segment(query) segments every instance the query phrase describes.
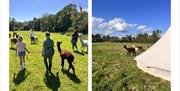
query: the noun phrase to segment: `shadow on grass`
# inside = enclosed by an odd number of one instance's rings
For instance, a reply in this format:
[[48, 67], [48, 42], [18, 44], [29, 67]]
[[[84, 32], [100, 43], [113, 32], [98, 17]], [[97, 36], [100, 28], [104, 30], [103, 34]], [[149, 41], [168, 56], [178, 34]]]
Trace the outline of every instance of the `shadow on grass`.
[[83, 52], [87, 54], [89, 53], [87, 52]]
[[17, 50], [15, 48], [11, 47], [10, 50]]
[[78, 83], [81, 83], [80, 79], [77, 77], [78, 76], [74, 74], [69, 72], [66, 70], [65, 73], [69, 79], [70, 78], [73, 82], [80, 84]]
[[75, 51], [74, 52], [81, 55], [85, 55], [84, 54], [83, 52]]
[[23, 71], [19, 71], [17, 75], [15, 74], [17, 73], [14, 73], [13, 82], [16, 84], [14, 85], [18, 85], [24, 81], [30, 73], [30, 72]]
[[29, 43], [32, 45], [38, 45], [38, 43]]
[[59, 74], [57, 71], [56, 76], [52, 73], [48, 74], [49, 73], [45, 73], [45, 76], [44, 81], [47, 87], [51, 89], [53, 90], [51, 91], [58, 91], [58, 88], [60, 88], [60, 83]]

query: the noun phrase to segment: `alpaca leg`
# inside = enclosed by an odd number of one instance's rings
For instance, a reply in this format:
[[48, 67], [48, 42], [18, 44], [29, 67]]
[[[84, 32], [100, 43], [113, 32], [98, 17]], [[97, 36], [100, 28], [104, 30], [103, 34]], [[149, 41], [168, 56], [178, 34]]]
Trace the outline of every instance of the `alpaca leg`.
[[136, 52], [134, 50], [134, 54], [136, 57]]
[[62, 57], [61, 62], [62, 69], [61, 69], [64, 73], [64, 59]]
[[130, 52], [128, 50], [127, 55], [128, 57]]

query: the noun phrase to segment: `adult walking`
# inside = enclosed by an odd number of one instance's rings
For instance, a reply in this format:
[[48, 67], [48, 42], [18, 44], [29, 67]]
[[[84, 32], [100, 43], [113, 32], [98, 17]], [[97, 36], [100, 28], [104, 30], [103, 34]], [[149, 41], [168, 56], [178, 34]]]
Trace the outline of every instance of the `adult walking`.
[[42, 55], [44, 58], [44, 63], [46, 68], [46, 72], [50, 72], [51, 74], [52, 62], [52, 61], [54, 53], [54, 47], [53, 49], [54, 45], [54, 41], [50, 38], [50, 33], [48, 32], [45, 33], [46, 38], [43, 44]]
[[16, 50], [18, 54], [20, 61], [20, 71], [25, 70], [26, 70], [26, 64], [25, 60], [26, 50], [29, 54], [29, 52], [26, 47], [26, 45], [23, 41], [23, 36], [19, 35], [18, 40], [18, 42], [16, 44]]
[[75, 46], [76, 50], [77, 52], [78, 50], [77, 46], [78, 36], [78, 31], [75, 29], [73, 33], [71, 39], [72, 47], [73, 51]]
[[31, 28], [30, 31], [31, 44], [34, 43], [35, 43], [35, 34]]

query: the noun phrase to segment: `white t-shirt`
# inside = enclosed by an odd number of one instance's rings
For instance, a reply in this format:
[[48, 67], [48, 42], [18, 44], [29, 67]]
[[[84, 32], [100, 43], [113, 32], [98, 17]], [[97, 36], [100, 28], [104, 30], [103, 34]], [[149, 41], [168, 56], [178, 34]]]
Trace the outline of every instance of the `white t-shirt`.
[[22, 52], [27, 50], [25, 50], [26, 46], [25, 43], [18, 41], [16, 44], [16, 48], [18, 52]]
[[30, 37], [35, 37], [35, 33], [33, 32], [31, 32], [30, 35]]

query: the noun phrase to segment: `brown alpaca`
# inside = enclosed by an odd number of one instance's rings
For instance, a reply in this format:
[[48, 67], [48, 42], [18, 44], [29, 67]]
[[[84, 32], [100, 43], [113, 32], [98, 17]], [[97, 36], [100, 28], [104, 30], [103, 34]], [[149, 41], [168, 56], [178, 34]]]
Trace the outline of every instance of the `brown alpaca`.
[[11, 39], [11, 49], [13, 46], [14, 45], [18, 42], [18, 39], [14, 37], [12, 38]]
[[135, 48], [132, 47], [128, 48], [127, 47], [125, 44], [124, 47], [127, 51], [127, 55], [130, 55], [132, 53], [133, 55], [137, 55], [136, 54]]
[[67, 71], [68, 73], [71, 68], [72, 68], [72, 69], [74, 73], [75, 76], [75, 69], [72, 63], [74, 61], [74, 57], [73, 54], [66, 50], [62, 50], [60, 46], [62, 42], [63, 41], [59, 42], [57, 40], [57, 47], [60, 54], [61, 60], [61, 64], [63, 72], [64, 70], [64, 60], [66, 59], [68, 61], [69, 67]]
[[144, 51], [143, 47], [141, 46], [136, 46], [140, 51]]

